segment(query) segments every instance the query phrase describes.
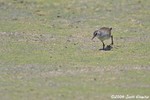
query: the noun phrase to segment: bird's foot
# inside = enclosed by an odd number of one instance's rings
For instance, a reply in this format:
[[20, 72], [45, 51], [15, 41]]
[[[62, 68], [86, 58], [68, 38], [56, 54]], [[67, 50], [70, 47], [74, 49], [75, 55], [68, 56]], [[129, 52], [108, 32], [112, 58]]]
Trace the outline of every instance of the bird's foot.
[[108, 45], [104, 48], [98, 49], [101, 50], [108, 51], [112, 49], [113, 47], [110, 45]]

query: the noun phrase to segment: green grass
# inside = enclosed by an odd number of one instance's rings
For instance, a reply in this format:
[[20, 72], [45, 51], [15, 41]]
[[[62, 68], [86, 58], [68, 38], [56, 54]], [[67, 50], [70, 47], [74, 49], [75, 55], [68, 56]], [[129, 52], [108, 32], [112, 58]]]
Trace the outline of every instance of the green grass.
[[[73, 1], [65, 0], [1, 0], [0, 3], [0, 58], [0, 94], [1, 100], [110, 100], [112, 95], [144, 95], [149, 96], [150, 90], [149, 72], [150, 68], [150, 48], [149, 44], [150, 42], [149, 13], [150, 1], [146, 0], [142, 1], [136, 0], [129, 1], [125, 0], [120, 1], [102, 0], [93, 0], [95, 1], [87, 0], [71, 0]], [[91, 40], [93, 31], [103, 26], [109, 27], [113, 27], [112, 33], [114, 37], [114, 45], [112, 50], [108, 51], [100, 51], [99, 48], [102, 48], [102, 44], [97, 38], [93, 41]], [[110, 40], [104, 41], [108, 46]]]

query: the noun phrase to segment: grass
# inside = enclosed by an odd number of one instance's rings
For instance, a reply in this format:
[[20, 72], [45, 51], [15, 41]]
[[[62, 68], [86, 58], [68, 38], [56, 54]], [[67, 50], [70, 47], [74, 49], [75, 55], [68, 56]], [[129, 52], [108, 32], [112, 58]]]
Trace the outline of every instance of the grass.
[[[124, 0], [120, 1], [102, 0], [98, 1], [84, 0], [83, 1], [75, 0], [70, 1], [68, 0], [25, 0], [0, 0], [0, 46], [0, 94], [1, 100], [69, 100], [110, 100], [112, 95], [143, 95], [149, 96], [150, 88], [149, 74], [150, 66], [150, 49], [149, 45], [150, 39], [149, 30], [150, 32], [149, 24], [150, 26], [148, 13], [150, 13], [149, 9], [150, 3], [148, 0], [143, 1], [135, 0], [130, 1]], [[111, 27], [113, 28], [112, 33], [114, 37], [114, 45], [112, 50], [108, 51], [98, 51], [102, 46], [101, 42], [97, 39], [93, 41], [91, 40], [93, 31], [103, 26]], [[110, 40], [104, 42], [109, 45]]]

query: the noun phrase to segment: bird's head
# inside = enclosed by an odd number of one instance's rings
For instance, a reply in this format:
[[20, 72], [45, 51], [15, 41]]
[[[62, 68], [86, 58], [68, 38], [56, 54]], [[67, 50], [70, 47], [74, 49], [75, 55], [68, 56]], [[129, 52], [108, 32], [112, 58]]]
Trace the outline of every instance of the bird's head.
[[93, 34], [92, 40], [97, 36], [98, 32], [97, 29]]

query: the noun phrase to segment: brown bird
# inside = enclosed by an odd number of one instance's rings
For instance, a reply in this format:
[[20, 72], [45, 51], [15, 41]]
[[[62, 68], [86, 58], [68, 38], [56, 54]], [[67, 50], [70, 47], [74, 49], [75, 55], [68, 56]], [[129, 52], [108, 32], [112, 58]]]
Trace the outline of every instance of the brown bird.
[[[113, 44], [113, 35], [111, 35], [111, 32], [112, 28], [104, 27], [103, 27], [99, 29], [95, 31], [94, 30], [92, 41], [96, 36], [103, 44], [103, 50], [105, 50], [105, 47], [104, 40], [111, 38], [111, 45], [114, 45]], [[110, 45], [108, 46], [106, 47], [110, 47]]]

